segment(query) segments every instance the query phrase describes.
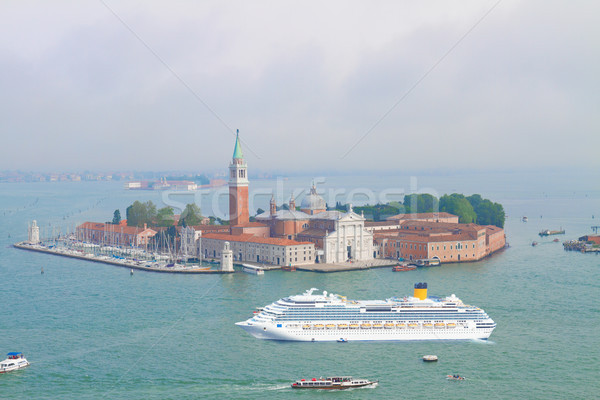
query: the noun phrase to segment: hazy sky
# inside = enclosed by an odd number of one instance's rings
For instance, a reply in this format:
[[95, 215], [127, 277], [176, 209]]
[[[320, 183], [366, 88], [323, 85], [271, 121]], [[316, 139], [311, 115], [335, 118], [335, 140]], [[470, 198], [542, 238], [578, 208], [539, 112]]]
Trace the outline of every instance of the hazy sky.
[[472, 168], [483, 169], [558, 166], [600, 168], [600, 44], [599, 3], [591, 1], [318, 1], [48, 1], [2, 0], [0, 8], [0, 169], [53, 170], [225, 170], [232, 155], [235, 129], [240, 129], [244, 153], [251, 169], [268, 171], [393, 170], [428, 168]]

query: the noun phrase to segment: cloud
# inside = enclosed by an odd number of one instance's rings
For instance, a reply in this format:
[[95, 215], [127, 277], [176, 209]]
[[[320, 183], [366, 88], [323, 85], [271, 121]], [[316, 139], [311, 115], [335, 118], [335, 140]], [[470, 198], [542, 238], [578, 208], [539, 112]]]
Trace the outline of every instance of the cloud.
[[233, 132], [239, 127], [250, 167], [257, 170], [310, 172], [414, 169], [426, 164], [428, 168], [495, 168], [555, 165], [557, 159], [571, 166], [599, 167], [597, 156], [599, 119], [597, 115], [600, 30], [593, 18], [599, 6], [590, 2], [566, 9], [561, 2], [501, 1], [465, 38], [460, 39], [494, 6], [495, 2], [257, 2], [104, 2], [87, 3], [55, 2], [7, 2], [0, 13], [0, 121], [0, 136], [5, 144], [0, 151], [0, 169], [153, 169], [225, 169], [233, 146]]

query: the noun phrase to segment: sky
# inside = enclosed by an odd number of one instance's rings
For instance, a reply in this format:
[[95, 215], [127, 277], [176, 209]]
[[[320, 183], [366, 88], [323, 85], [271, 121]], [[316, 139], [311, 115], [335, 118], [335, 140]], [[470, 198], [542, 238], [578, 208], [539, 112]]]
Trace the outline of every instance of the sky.
[[272, 172], [301, 172], [325, 174], [329, 172], [474, 169], [481, 170], [557, 167], [600, 168], [600, 122], [600, 26], [597, 22], [600, 3], [587, 1], [406, 1], [157, 1], [112, 0], [50, 1], [2, 0], [0, 8], [0, 170], [65, 171], [226, 170], [233, 151], [235, 132], [238, 128], [249, 170]]

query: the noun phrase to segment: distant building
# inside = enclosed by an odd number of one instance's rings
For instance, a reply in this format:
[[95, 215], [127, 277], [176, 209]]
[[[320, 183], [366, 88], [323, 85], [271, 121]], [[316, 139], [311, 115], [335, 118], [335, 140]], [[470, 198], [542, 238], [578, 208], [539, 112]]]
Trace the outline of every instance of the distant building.
[[229, 234], [203, 234], [201, 239], [202, 253], [204, 258], [208, 258], [221, 259], [225, 243], [229, 243], [233, 256], [233, 260], [240, 262], [246, 261], [284, 266], [294, 266], [314, 263], [315, 254], [314, 243], [302, 242], [286, 239], [257, 237], [251, 234], [227, 235]]
[[153, 236], [158, 232], [145, 226], [142, 228], [127, 226], [90, 222], [86, 222], [76, 227], [76, 236], [78, 241], [115, 246], [141, 246], [146, 245]]
[[433, 258], [439, 258], [442, 263], [479, 260], [503, 248], [506, 242], [503, 229], [493, 226], [482, 226], [474, 224], [444, 223], [412, 220], [401, 223], [399, 229], [395, 230], [375, 231], [375, 242], [379, 250], [379, 256], [385, 258], [403, 258], [409, 260], [413, 260]]

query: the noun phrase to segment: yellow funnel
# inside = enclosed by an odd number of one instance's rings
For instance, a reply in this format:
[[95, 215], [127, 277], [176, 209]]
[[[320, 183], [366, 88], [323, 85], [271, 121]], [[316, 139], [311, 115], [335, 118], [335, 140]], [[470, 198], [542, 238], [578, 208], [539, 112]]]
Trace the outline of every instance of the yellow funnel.
[[427, 283], [423, 282], [424, 283], [416, 283], [414, 286], [414, 297], [424, 301], [427, 297]]

